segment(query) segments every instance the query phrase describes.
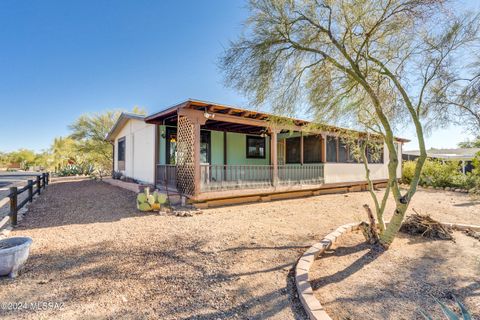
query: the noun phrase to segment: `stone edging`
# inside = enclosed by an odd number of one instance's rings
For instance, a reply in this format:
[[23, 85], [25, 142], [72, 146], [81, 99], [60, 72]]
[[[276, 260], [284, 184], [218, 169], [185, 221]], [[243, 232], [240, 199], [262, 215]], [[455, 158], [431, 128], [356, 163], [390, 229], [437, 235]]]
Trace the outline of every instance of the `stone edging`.
[[[310, 247], [299, 259], [295, 268], [295, 282], [299, 298], [306, 312], [311, 320], [332, 320], [319, 301], [314, 295], [313, 290], [308, 279], [309, 271], [315, 260], [326, 250], [336, 243], [338, 239], [346, 233], [359, 230], [360, 223], [349, 223], [341, 226], [326, 236], [319, 242]], [[480, 231], [480, 226], [474, 225], [447, 223], [442, 223], [443, 225], [451, 227], [457, 230], [463, 231], [467, 229], [471, 229], [475, 231]]]
[[321, 254], [335, 243], [339, 237], [348, 232], [358, 230], [360, 223], [349, 223], [351, 224], [346, 224], [338, 228], [323, 238], [320, 242], [315, 244], [306, 251], [299, 260], [295, 269], [295, 281], [299, 297], [302, 304], [310, 319], [315, 320], [331, 320], [331, 319], [318, 300], [314, 295], [313, 290], [308, 280], [308, 273], [315, 259]]

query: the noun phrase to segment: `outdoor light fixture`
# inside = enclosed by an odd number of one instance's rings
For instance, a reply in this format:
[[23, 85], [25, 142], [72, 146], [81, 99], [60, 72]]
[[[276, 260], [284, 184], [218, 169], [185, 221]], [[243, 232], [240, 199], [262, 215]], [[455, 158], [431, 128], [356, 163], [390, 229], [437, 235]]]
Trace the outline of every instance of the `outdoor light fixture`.
[[216, 116], [214, 115], [216, 114], [210, 113], [207, 111], [204, 112], [204, 117], [207, 119], [212, 119]]

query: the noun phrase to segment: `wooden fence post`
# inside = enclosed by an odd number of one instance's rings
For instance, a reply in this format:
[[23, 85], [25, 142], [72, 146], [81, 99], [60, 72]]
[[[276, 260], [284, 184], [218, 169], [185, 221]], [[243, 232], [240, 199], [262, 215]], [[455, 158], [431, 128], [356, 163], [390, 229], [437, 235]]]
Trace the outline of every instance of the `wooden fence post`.
[[27, 181], [28, 191], [28, 196], [29, 202], [32, 202], [33, 200], [33, 184], [34, 184], [33, 180], [29, 180]]
[[45, 190], [46, 182], [46, 178], [45, 173], [42, 173], [42, 178], [41, 176], [42, 181], [42, 185]]
[[36, 180], [36, 184], [38, 192], [39, 196], [41, 192], [41, 189], [40, 176], [37, 175]]
[[10, 218], [12, 226], [17, 224], [17, 187], [10, 187], [10, 196], [9, 194], [10, 200]]
[[49, 173], [47, 171], [46, 176], [46, 184], [48, 185], [50, 181], [49, 177]]

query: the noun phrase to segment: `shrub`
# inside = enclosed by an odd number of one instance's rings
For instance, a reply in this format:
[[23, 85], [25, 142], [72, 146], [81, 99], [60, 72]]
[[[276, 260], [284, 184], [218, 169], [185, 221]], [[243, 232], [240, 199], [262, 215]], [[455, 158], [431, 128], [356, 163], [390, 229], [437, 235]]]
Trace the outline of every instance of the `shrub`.
[[89, 175], [93, 173], [93, 166], [89, 164], [83, 165], [73, 164], [69, 164], [59, 170], [57, 174], [61, 177], [66, 176], [85, 175]]
[[402, 174], [402, 181], [405, 183], [410, 184], [413, 177], [416, 163], [416, 161], [406, 161], [403, 163]]
[[[469, 190], [473, 188], [480, 188], [480, 175], [475, 172], [472, 173], [462, 174], [460, 167], [460, 162], [456, 161], [447, 161], [444, 163], [434, 160], [427, 160], [423, 168], [419, 183], [420, 185], [424, 186], [460, 188]], [[402, 181], [406, 183], [410, 183], [414, 173], [416, 161], [406, 161], [403, 165]]]

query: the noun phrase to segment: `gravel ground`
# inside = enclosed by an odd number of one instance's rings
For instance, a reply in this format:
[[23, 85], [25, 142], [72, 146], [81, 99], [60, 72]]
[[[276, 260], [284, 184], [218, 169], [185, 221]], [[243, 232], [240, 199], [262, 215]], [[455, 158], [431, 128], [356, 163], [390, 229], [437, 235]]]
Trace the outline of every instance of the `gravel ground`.
[[[12, 235], [27, 235], [34, 239], [30, 257], [22, 275], [15, 280], [0, 278], [0, 318], [5, 319], [112, 319], [122, 318], [149, 319], [305, 319], [305, 315], [296, 297], [292, 277], [292, 267], [303, 251], [339, 225], [360, 220], [365, 216], [361, 204], [371, 202], [368, 193], [339, 194], [205, 210], [203, 214], [192, 217], [178, 217], [139, 213], [135, 208], [135, 193], [100, 182], [90, 181], [59, 182], [52, 184], [30, 207], [28, 214]], [[480, 224], [479, 205], [471, 202], [467, 195], [432, 190], [419, 192], [413, 202], [413, 208], [446, 221]], [[21, 303], [22, 310], [7, 310], [14, 306], [8, 303]], [[57, 303], [39, 309], [37, 302]]]
[[418, 309], [425, 310], [435, 319], [445, 319], [444, 315], [433, 297], [452, 307], [460, 314], [454, 300], [454, 296], [464, 303], [471, 312], [473, 319], [480, 319], [480, 241], [459, 232], [453, 232], [455, 241], [433, 241], [417, 236], [399, 235], [391, 247], [386, 252], [376, 252], [366, 245], [362, 233], [345, 235], [334, 247], [315, 262], [310, 272], [309, 277], [316, 296], [333, 319], [356, 319], [363, 320], [376, 319], [395, 320], [424, 319]]

